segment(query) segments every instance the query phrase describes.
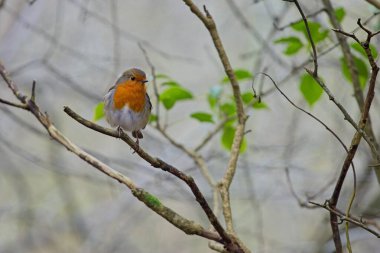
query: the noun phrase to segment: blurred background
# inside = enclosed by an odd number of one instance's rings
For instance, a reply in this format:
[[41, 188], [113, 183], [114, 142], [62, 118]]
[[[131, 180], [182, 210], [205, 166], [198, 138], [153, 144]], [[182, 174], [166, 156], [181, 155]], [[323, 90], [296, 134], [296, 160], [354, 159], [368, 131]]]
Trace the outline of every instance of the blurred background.
[[[220, 87], [225, 74], [209, 35], [205, 28], [182, 1], [164, 0], [119, 1], [83, 0], [2, 0], [0, 11], [0, 59], [22, 92], [30, 94], [33, 80], [37, 82], [36, 99], [43, 111], [47, 111], [52, 121], [67, 137], [87, 151], [135, 181], [137, 185], [156, 195], [162, 202], [179, 213], [208, 227], [207, 219], [187, 187], [175, 178], [151, 167], [121, 141], [95, 132], [80, 125], [62, 112], [65, 104], [86, 118], [92, 119], [95, 107], [120, 73], [131, 67], [138, 67], [146, 71], [152, 80], [152, 74], [141, 47], [145, 50], [157, 73], [167, 75], [192, 93], [193, 99], [179, 102], [169, 111], [160, 105], [162, 121], [172, 139], [193, 149], [216, 124], [202, 123], [188, 116], [197, 111], [210, 111], [207, 97], [212, 87]], [[0, 103], [0, 252], [132, 252], [136, 253], [159, 252], [212, 252], [203, 238], [186, 235], [164, 220], [133, 197], [127, 188], [108, 178], [53, 141], [30, 113]], [[334, 252], [327, 210], [304, 208], [299, 203], [310, 199], [321, 204], [330, 197], [346, 152], [325, 128], [289, 104], [274, 88], [269, 80], [258, 77], [256, 88], [267, 108], [248, 108], [247, 149], [240, 158], [236, 175], [231, 187], [232, 208], [237, 234], [253, 252]], [[233, 68], [247, 70], [253, 74], [264, 71], [272, 76], [288, 96], [298, 105], [310, 111], [327, 124], [348, 146], [355, 131], [325, 95], [310, 108], [299, 90], [299, 79], [304, 72], [302, 63], [311, 58], [307, 50], [291, 57], [282, 54], [284, 47], [273, 42], [294, 33], [287, 24], [299, 20], [299, 13], [293, 4], [278, 0], [252, 1], [247, 0], [227, 1], [194, 1], [200, 8], [204, 3], [213, 16]], [[379, 221], [380, 199], [379, 183], [370, 167], [371, 157], [367, 144], [362, 142], [354, 161], [357, 169], [357, 194], [351, 214]], [[152, 125], [147, 127], [140, 145], [148, 152], [174, 165], [193, 176], [211, 204], [212, 191], [199, 170], [188, 156], [168, 142]], [[357, 121], [359, 113], [352, 88], [341, 72], [340, 62], [341, 50], [337, 47], [319, 59], [320, 73], [336, 97]], [[342, 24], [348, 33], [355, 29], [357, 18], [372, 19], [367, 26], [375, 30], [380, 27], [376, 9], [363, 0], [332, 1], [335, 7], [343, 7], [346, 14]], [[201, 150], [216, 181], [223, 176], [229, 156], [228, 150], [222, 147], [220, 133]], [[354, 252], [380, 252], [379, 239], [362, 229], [351, 226], [351, 241]], [[353, 179], [351, 171], [346, 179], [338, 207], [344, 211], [353, 188]], [[322, 1], [303, 1], [299, 2], [307, 15], [323, 9]], [[375, 134], [379, 137], [379, 100], [376, 96], [371, 113]], [[0, 98], [16, 101], [4, 82], [0, 79]], [[324, 12], [310, 18], [328, 29], [332, 28]], [[333, 32], [318, 49], [322, 51], [337, 43]], [[242, 92], [251, 92], [252, 80], [241, 80]], [[156, 101], [151, 81], [147, 86], [155, 107]], [[226, 97], [232, 94], [228, 85], [223, 85]], [[379, 40], [374, 38], [373, 45], [379, 49]], [[98, 124], [108, 126], [103, 119]]]

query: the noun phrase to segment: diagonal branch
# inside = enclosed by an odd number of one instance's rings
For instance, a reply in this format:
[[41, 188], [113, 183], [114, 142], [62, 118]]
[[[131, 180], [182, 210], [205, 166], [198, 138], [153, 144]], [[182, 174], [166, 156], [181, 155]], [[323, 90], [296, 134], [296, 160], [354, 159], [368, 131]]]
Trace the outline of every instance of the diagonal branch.
[[378, 9], [380, 9], [380, 2], [376, 0], [366, 0], [368, 3], [372, 5]]
[[309, 203], [317, 207], [323, 208], [333, 213], [338, 216], [342, 220], [344, 220], [356, 225], [366, 230], [377, 237], [378, 238], [380, 238], [380, 233], [368, 227], [366, 224], [369, 221], [366, 221], [361, 218], [354, 217], [350, 215], [348, 216], [338, 209], [332, 209], [328, 204], [328, 202], [324, 203], [326, 204], [321, 204], [311, 201], [309, 201]]
[[131, 190], [132, 194], [152, 210], [178, 228], [187, 234], [196, 235], [218, 242], [222, 242], [221, 237], [216, 233], [208, 231], [198, 224], [183, 217], [161, 203], [156, 197], [142, 189], [137, 187], [131, 179], [119, 172], [113, 169], [95, 157], [84, 151], [65, 136], [52, 124], [47, 114], [46, 113], [42, 113], [39, 107], [34, 100], [34, 92], [32, 92], [32, 97], [29, 99], [20, 92], [14, 82], [10, 78], [3, 65], [0, 62], [0, 74], [13, 92], [25, 107], [24, 109], [30, 111], [37, 119], [47, 131], [52, 138], [71, 152], [103, 173], [128, 187]]
[[[365, 103], [362, 89], [361, 89], [357, 66], [355, 65], [354, 58], [352, 54], [349, 46], [347, 42], [346, 34], [340, 32], [336, 32], [336, 35], [343, 54], [344, 59], [347, 63], [348, 68], [351, 76], [354, 89], [354, 95], [357, 102], [359, 108], [362, 109]], [[370, 144], [373, 159], [374, 159], [376, 164], [380, 162], [380, 156], [379, 149], [380, 151], [380, 146], [376, 139], [371, 122], [371, 118], [368, 118], [368, 124], [364, 130], [369, 138], [365, 138], [368, 143], [368, 139], [372, 144]], [[328, 15], [334, 30], [342, 31], [342, 28], [336, 16], [330, 0], [323, 0], [323, 4], [325, 5], [326, 11]], [[380, 174], [376, 173], [378, 177], [380, 183]], [[364, 29], [359, 25], [360, 28]]]
[[28, 110], [27, 106], [24, 104], [19, 104], [5, 100], [0, 98], [0, 103], [1, 103], [14, 107], [26, 110]]
[[314, 76], [318, 76], [318, 68], [317, 53], [314, 41], [311, 35], [311, 34], [307, 19], [303, 12], [301, 7], [297, 0], [293, 0], [292, 2], [294, 2], [296, 6], [302, 17], [303, 22], [304, 22], [309, 40], [310, 43], [312, 48], [313, 54], [314, 69], [313, 74]]
[[235, 104], [236, 104], [238, 121], [233, 141], [229, 160], [226, 171], [220, 183], [220, 188], [222, 201], [223, 213], [226, 223], [228, 232], [234, 233], [231, 208], [230, 203], [229, 188], [233, 179], [236, 170], [238, 157], [239, 157], [240, 149], [244, 134], [245, 125], [247, 118], [244, 109], [239, 84], [222, 43], [214, 19], [204, 5], [204, 13], [190, 0], [183, 0], [184, 3], [190, 8], [191, 12], [199, 18], [209, 32], [222, 64], [225, 72], [230, 82], [232, 88]]
[[[369, 46], [371, 38], [377, 34], [370, 31], [362, 26], [360, 19], [359, 18], [358, 24], [367, 34], [367, 39], [360, 44], [365, 51], [368, 59], [371, 66], [372, 72], [369, 83], [369, 86], [366, 98], [365, 98], [360, 119], [358, 125], [360, 129], [364, 130], [369, 120], [369, 112], [374, 97], [376, 80], [379, 70], [379, 68], [374, 60]], [[355, 155], [361, 140], [362, 135], [358, 130], [352, 139], [350, 148], [342, 167], [341, 172], [331, 197], [329, 201], [329, 205], [332, 209], [336, 208], [337, 204], [344, 181], [350, 165]], [[333, 237], [336, 249], [338, 253], [342, 252], [342, 245], [339, 232], [338, 223], [338, 218], [336, 214], [330, 212], [330, 221], [333, 232]], [[357, 41], [359, 41], [354, 34], [349, 36]]]
[[158, 168], [171, 174], [183, 181], [187, 184], [195, 196], [197, 201], [201, 206], [207, 216], [209, 220], [216, 230], [220, 235], [225, 243], [227, 244], [231, 243], [231, 238], [225, 231], [214, 214], [200, 190], [192, 177], [187, 175], [173, 166], [158, 158], [152, 156], [144, 150], [124, 132], [120, 132], [116, 130], [105, 128], [90, 121], [85, 119], [75, 112], [68, 107], [65, 107], [64, 110], [68, 115], [81, 124], [96, 131], [106, 135], [113, 136], [111, 137], [119, 138], [125, 142], [143, 159], [149, 163], [152, 167]]

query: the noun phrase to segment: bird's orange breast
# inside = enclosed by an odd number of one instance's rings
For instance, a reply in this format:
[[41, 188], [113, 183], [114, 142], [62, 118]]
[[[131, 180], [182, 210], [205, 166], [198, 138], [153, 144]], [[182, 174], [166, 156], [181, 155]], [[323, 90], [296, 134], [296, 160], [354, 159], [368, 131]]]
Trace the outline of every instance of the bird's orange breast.
[[144, 84], [142, 84], [135, 82], [128, 81], [117, 85], [114, 96], [114, 104], [116, 109], [120, 109], [124, 107], [126, 105], [132, 110], [136, 112], [140, 112], [144, 109], [146, 97], [146, 88]]

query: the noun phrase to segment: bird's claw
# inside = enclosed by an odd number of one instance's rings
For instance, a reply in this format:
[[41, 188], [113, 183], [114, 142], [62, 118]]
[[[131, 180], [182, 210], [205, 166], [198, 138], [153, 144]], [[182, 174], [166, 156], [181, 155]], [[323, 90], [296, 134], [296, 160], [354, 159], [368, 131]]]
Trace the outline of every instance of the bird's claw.
[[118, 134], [118, 136], [120, 139], [123, 133], [123, 131], [121, 127], [119, 125], [117, 128]]

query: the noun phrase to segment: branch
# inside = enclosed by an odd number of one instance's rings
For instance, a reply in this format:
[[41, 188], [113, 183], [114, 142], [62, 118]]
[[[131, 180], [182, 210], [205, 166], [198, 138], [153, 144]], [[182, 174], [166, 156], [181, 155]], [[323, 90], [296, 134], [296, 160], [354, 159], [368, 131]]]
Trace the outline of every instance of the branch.
[[[353, 38], [352, 36], [356, 29], [355, 29], [352, 34], [345, 33], [345, 34], [338, 32], [336, 33], [339, 44], [342, 50], [343, 56], [346, 62], [351, 76], [354, 89], [354, 95], [358, 105], [361, 110], [364, 105], [364, 97], [363, 92], [361, 88], [358, 74], [358, 70], [349, 46], [346, 39], [346, 36]], [[380, 148], [380, 146], [376, 139], [372, 126], [370, 117], [368, 120], [368, 124], [365, 130], [368, 136], [368, 138], [365, 137], [366, 140], [371, 140], [372, 144], [371, 150], [372, 152], [372, 156], [376, 163], [380, 163], [380, 154], [378, 151]], [[334, 30], [342, 31], [341, 25], [337, 19], [333, 8], [330, 0], [323, 0], [329, 18]], [[380, 183], [380, 174], [377, 172], [378, 179]], [[358, 28], [362, 28], [364, 30], [361, 24]], [[357, 39], [354, 40], [358, 41]]]
[[30, 111], [44, 127], [52, 138], [71, 152], [103, 173], [128, 187], [134, 196], [144, 203], [149, 208], [164, 218], [178, 228], [187, 234], [195, 234], [205, 238], [219, 242], [222, 241], [221, 237], [215, 233], [206, 230], [200, 225], [190, 220], [188, 220], [162, 204], [157, 198], [144, 190], [136, 187], [135, 183], [131, 179], [119, 172], [113, 169], [96, 158], [83, 150], [76, 145], [59, 131], [50, 121], [46, 113], [42, 113], [40, 109], [33, 99], [34, 95], [34, 91], [33, 90], [31, 99], [26, 99], [28, 98], [18, 91], [17, 87], [10, 78], [3, 65], [0, 62], [0, 74], [13, 92], [23, 104], [26, 108], [23, 109]]
[[[137, 43], [142, 52], [145, 58], [145, 60], [151, 69], [151, 73], [153, 77], [153, 84], [154, 92], [156, 100], [156, 118], [157, 116], [155, 128], [173, 145], [182, 151], [191, 158], [198, 167], [200, 169], [201, 173], [208, 183], [213, 190], [213, 210], [216, 214], [219, 205], [218, 190], [216, 187], [215, 181], [210, 172], [207, 166], [204, 158], [199, 154], [197, 149], [191, 150], [179, 143], [175, 140], [166, 132], [165, 128], [161, 127], [160, 121], [160, 117], [159, 94], [156, 76], [154, 64], [151, 61], [147, 52], [141, 43]], [[205, 144], [209, 140], [205, 139]]]
[[338, 108], [342, 113], [344, 117], [344, 119], [348, 121], [355, 129], [356, 131], [360, 132], [363, 136], [363, 137], [369, 146], [371, 150], [372, 154], [377, 154], [378, 152], [376, 145], [373, 142], [368, 135], [364, 130], [359, 128], [357, 124], [342, 105], [335, 97], [330, 90], [326, 85], [322, 79], [317, 76], [314, 76], [312, 71], [308, 69], [305, 69], [314, 79], [326, 93], [328, 96], [330, 101], [332, 101]]
[[[204, 5], [204, 15], [200, 10], [193, 2], [192, 0], [182, 0], [190, 9], [193, 14], [197, 16], [207, 29], [211, 37], [227, 76], [230, 82], [237, 110], [238, 124], [236, 128], [227, 169], [221, 182], [220, 181], [221, 191], [221, 195], [223, 202], [223, 212], [227, 227], [227, 232], [234, 233], [231, 209], [230, 205], [229, 188], [236, 170], [237, 162], [239, 155], [240, 148], [244, 134], [245, 125], [247, 118], [244, 111], [239, 84], [224, 48], [218, 33], [215, 22], [206, 7]], [[241, 242], [234, 241], [238, 251], [245, 252], [250, 251], [244, 247]]]
[[28, 107], [24, 104], [19, 104], [8, 101], [0, 98], [0, 103], [2, 103], [13, 107], [20, 108], [26, 110], [28, 110]]
[[270, 47], [271, 43], [268, 43], [267, 39], [262, 37], [260, 33], [244, 16], [244, 15], [237, 5], [235, 1], [227, 0], [226, 1], [226, 2], [234, 15], [235, 15], [236, 18], [241, 24], [249, 33], [257, 41], [262, 45], [262, 48], [261, 53], [265, 53], [263, 54], [268, 55], [273, 59], [273, 61], [283, 66], [287, 66], [287, 63], [280, 57], [282, 56], [277, 55], [276, 51], [271, 48]]
[[240, 149], [244, 134], [245, 124], [247, 117], [244, 111], [239, 84], [237, 80], [226, 53], [218, 33], [215, 22], [206, 7], [204, 5], [204, 10], [205, 14], [203, 14], [197, 6], [190, 0], [182, 0], [201, 21], [207, 29], [211, 37], [227, 76], [230, 82], [232, 89], [237, 110], [238, 122], [235, 133], [231, 150], [231, 154], [229, 160], [226, 171], [223, 178], [220, 183], [221, 195], [223, 202], [223, 210], [228, 232], [233, 233], [234, 231], [233, 226], [231, 209], [230, 204], [229, 189], [235, 173]]
[[159, 96], [160, 98], [158, 88], [156, 75], [155, 68], [149, 57], [147, 52], [142, 43], [138, 43], [138, 45], [142, 52], [148, 65], [149, 65], [153, 79], [152, 81], [153, 85], [154, 93], [156, 99], [156, 103], [154, 107], [156, 108], [156, 115], [157, 119], [156, 122], [156, 126], [157, 128], [161, 128], [160, 123], [160, 110], [159, 101], [160, 103]]
[[[360, 44], [365, 51], [367, 55], [372, 71], [371, 77], [369, 82], [369, 86], [366, 98], [365, 99], [359, 123], [358, 122], [359, 129], [364, 130], [369, 119], [369, 112], [374, 96], [374, 92], [378, 72], [379, 68], [374, 60], [369, 46], [371, 38], [379, 33], [373, 33], [367, 29], [363, 27], [359, 18], [358, 24], [367, 34], [367, 39]], [[358, 130], [352, 139], [350, 148], [342, 167], [340, 175], [336, 184], [332, 195], [329, 201], [329, 206], [335, 210], [339, 197], [349, 166], [353, 159], [355, 155], [361, 140], [362, 135]], [[333, 236], [336, 249], [338, 253], [342, 252], [342, 246], [338, 226], [338, 222], [337, 215], [333, 213], [330, 213], [330, 221], [333, 232]], [[349, 36], [357, 41], [359, 41], [354, 34], [350, 34]]]
[[365, 225], [367, 224], [364, 223], [371, 223], [366, 221], [365, 221], [361, 218], [354, 217], [351, 215], [348, 216], [338, 209], [333, 209], [330, 205], [329, 207], [328, 202], [324, 204], [323, 205], [312, 201], [309, 201], [309, 203], [315, 205], [315, 206], [323, 208], [336, 215], [342, 220], [345, 221], [347, 221], [360, 227], [366, 230], [377, 237], [378, 238], [380, 238], [380, 233], [379, 233], [372, 229]]
[[100, 133], [114, 137], [119, 138], [128, 144], [140, 157], [146, 161], [155, 168], [158, 168], [173, 175], [186, 183], [189, 187], [195, 196], [197, 201], [201, 206], [207, 216], [209, 220], [216, 230], [220, 235], [226, 244], [232, 243], [230, 237], [225, 231], [212, 211], [203, 195], [200, 191], [193, 178], [187, 175], [173, 166], [169, 164], [158, 158], [153, 157], [145, 151], [130, 138], [126, 133], [111, 129], [105, 128], [90, 121], [85, 119], [66, 106], [64, 110], [68, 115], [81, 124]]
[[366, 1], [378, 9], [380, 9], [380, 2], [379, 2], [376, 0], [366, 0]]
[[272, 82], [275, 87], [281, 94], [290, 104], [296, 108], [309, 116], [315, 120], [319, 123], [326, 128], [326, 130], [330, 132], [338, 141], [347, 153], [348, 151], [348, 150], [346, 146], [338, 135], [329, 127], [321, 120], [309, 112], [298, 106], [282, 91], [271, 76], [265, 73], [259, 73], [269, 78]]
[[312, 48], [313, 54], [314, 69], [313, 74], [314, 76], [318, 76], [318, 69], [317, 54], [315, 44], [311, 35], [307, 19], [302, 10], [302, 9], [297, 0], [293, 0], [292, 2], [294, 2], [296, 6], [302, 17], [303, 22], [304, 22], [309, 40]]
[[[313, 58], [309, 58], [293, 68], [286, 76], [279, 81], [278, 80], [278, 85], [281, 85], [291, 79], [298, 71], [303, 70], [306, 65], [313, 62]], [[327, 48], [323, 51], [319, 53], [319, 58], [326, 55], [340, 45], [339, 42], [338, 42]], [[364, 25], [376, 17], [380, 14], [380, 12], [375, 12], [363, 22]], [[261, 94], [263, 97], [275, 91], [277, 89], [274, 87], [272, 87], [265, 91]], [[355, 27], [352, 32], [355, 32], [361, 28], [359, 27]]]
[[[278, 25], [275, 21], [273, 24], [276, 29], [280, 31], [282, 31], [287, 28], [302, 21], [303, 21], [302, 17], [301, 19], [294, 21], [291, 22], [287, 24], [282, 26], [278, 26]], [[305, 16], [307, 18], [311, 18], [316, 16], [323, 12], [327, 11], [326, 10], [325, 8], [322, 8], [310, 14]]]

